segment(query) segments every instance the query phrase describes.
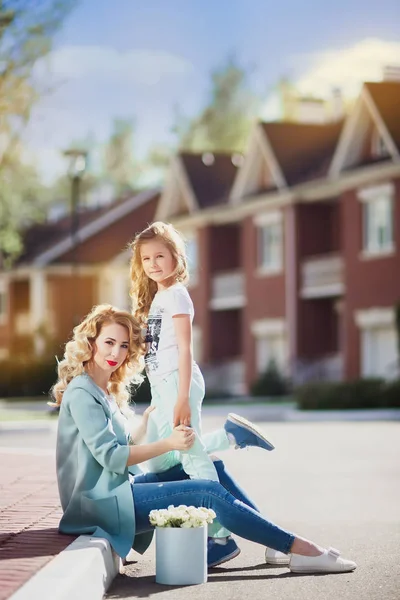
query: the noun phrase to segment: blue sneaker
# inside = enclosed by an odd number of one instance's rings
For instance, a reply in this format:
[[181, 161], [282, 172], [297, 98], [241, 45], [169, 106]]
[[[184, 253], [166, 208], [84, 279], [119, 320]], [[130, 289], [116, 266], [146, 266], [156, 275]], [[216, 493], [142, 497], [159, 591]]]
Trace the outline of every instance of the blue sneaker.
[[236, 448], [244, 448], [250, 446], [260, 447], [266, 450], [270, 451], [274, 449], [274, 445], [269, 442], [258, 428], [254, 424], [242, 417], [233, 413], [229, 413], [226, 421], [224, 427], [227, 433], [233, 436], [236, 444]]
[[215, 567], [228, 561], [236, 557], [240, 554], [241, 550], [237, 545], [233, 538], [229, 537], [226, 544], [224, 545], [216, 543], [213, 538], [209, 538], [208, 542], [207, 553], [208, 568]]

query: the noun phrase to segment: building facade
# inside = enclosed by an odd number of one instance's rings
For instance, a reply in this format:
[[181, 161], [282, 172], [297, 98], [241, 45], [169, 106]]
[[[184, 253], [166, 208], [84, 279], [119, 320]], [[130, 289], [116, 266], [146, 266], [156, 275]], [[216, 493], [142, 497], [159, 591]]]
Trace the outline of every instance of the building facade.
[[179, 154], [173, 158], [163, 190], [149, 190], [86, 216], [79, 227], [78, 248], [72, 248], [67, 223], [49, 224], [27, 233], [25, 254], [12, 271], [0, 273], [0, 359], [32, 343], [34, 352], [42, 352], [48, 335], [65, 342], [77, 320], [96, 303], [109, 302], [128, 308], [128, 253], [125, 248], [135, 233], [156, 219], [172, 222], [186, 237], [191, 273], [190, 292], [196, 308], [193, 343], [195, 357], [202, 366], [208, 388], [244, 394], [273, 359], [281, 371], [299, 382], [315, 379], [350, 379], [362, 376], [398, 377], [396, 311], [400, 298], [400, 82], [365, 83], [349, 116], [344, 120], [338, 110], [331, 122], [294, 122], [258, 123], [252, 132], [245, 157], [227, 154]]

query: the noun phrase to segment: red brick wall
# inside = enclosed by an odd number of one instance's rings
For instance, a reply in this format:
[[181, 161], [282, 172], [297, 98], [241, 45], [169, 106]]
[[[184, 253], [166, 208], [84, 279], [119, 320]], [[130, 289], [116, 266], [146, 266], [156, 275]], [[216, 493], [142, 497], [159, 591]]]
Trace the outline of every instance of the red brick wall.
[[210, 228], [206, 227], [198, 228], [197, 234], [198, 248], [198, 276], [196, 285], [190, 288], [189, 292], [194, 304], [195, 312], [194, 324], [200, 328], [202, 337], [202, 363], [207, 364], [210, 360], [210, 316], [209, 303], [211, 290], [210, 267], [210, 254], [209, 250], [210, 238]]
[[255, 320], [263, 318], [280, 318], [285, 317], [285, 277], [284, 272], [275, 275], [261, 276], [256, 275], [257, 263], [257, 227], [253, 224], [253, 217], [247, 217], [243, 222], [243, 231], [242, 258], [243, 269], [246, 276], [246, 302], [243, 312], [242, 326], [243, 330], [243, 348], [246, 367], [246, 381], [249, 386], [256, 376], [255, 357], [255, 340], [251, 330], [251, 323]]
[[358, 377], [360, 373], [360, 337], [359, 330], [354, 320], [354, 314], [356, 310], [374, 307], [393, 307], [400, 299], [400, 180], [394, 181], [396, 188], [396, 196], [394, 204], [394, 232], [395, 254], [384, 257], [369, 259], [364, 259], [360, 256], [362, 249], [362, 204], [357, 198], [357, 191], [353, 190], [342, 195], [341, 202], [341, 219], [343, 230], [343, 252], [345, 260], [345, 311], [344, 315], [345, 323], [345, 371], [348, 378]]

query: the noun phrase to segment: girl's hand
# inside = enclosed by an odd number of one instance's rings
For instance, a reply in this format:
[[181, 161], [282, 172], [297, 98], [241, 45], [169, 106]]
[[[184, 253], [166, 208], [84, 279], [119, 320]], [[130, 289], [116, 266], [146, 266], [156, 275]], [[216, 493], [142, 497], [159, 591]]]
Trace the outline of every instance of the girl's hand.
[[170, 435], [167, 439], [170, 445], [171, 450], [175, 450], [184, 451], [190, 449], [193, 444], [195, 440], [195, 433], [192, 429], [182, 425], [180, 425], [174, 429]]
[[150, 413], [154, 411], [156, 407], [154, 406], [149, 406], [144, 412], [142, 416], [143, 422], [146, 426], [149, 418]]
[[176, 427], [179, 425], [184, 425], [189, 427], [191, 424], [191, 411], [189, 403], [187, 400], [179, 400], [179, 398], [174, 408], [173, 421], [173, 426]]

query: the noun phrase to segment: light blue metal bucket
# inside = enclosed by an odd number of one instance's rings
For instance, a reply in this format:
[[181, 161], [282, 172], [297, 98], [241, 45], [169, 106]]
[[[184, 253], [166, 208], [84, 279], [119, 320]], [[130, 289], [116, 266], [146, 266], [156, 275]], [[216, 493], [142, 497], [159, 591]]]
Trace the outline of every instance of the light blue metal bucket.
[[156, 527], [156, 582], [160, 584], [169, 585], [190, 585], [199, 584], [207, 582], [207, 527], [183, 528]]

